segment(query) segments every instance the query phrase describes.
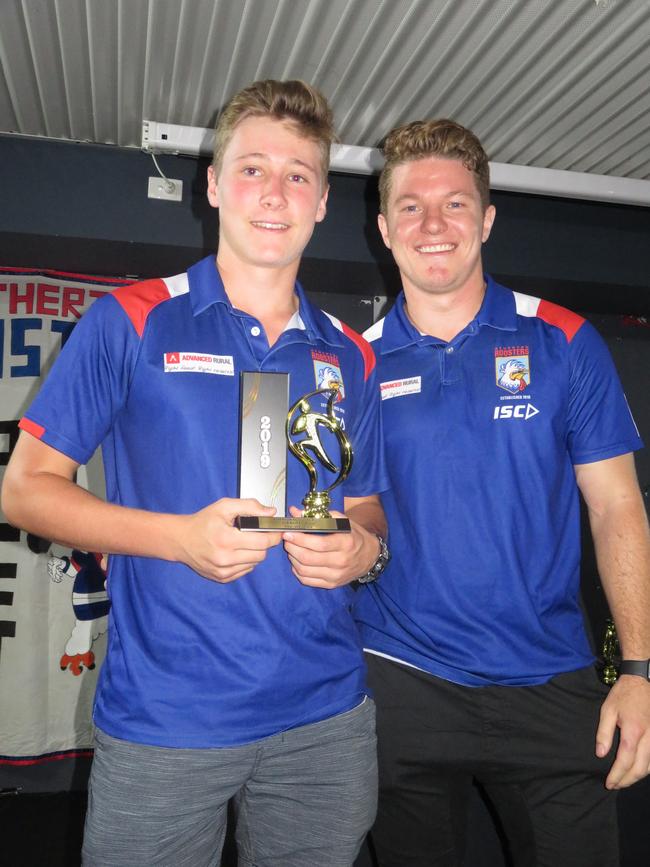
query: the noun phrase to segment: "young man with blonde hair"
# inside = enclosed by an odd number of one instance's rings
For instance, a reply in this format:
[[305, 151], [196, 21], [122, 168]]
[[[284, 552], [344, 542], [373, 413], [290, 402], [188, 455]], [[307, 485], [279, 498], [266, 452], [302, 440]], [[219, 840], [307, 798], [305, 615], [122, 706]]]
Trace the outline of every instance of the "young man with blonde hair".
[[[385, 525], [377, 493], [385, 487], [373, 353], [364, 340], [337, 320], [312, 306], [296, 281], [300, 255], [326, 210], [329, 149], [333, 134], [331, 110], [320, 93], [302, 82], [256, 82], [233, 98], [216, 127], [215, 163], [208, 170], [208, 200], [221, 213], [218, 251], [183, 274], [124, 287], [96, 303], [82, 319], [21, 425], [23, 431], [5, 476], [2, 507], [10, 521], [42, 536], [88, 550], [108, 552], [111, 607], [107, 656], [100, 675], [94, 713], [97, 733], [83, 855], [85, 866], [212, 865], [219, 862], [229, 799], [234, 799], [240, 864], [285, 867], [348, 867], [353, 861], [374, 814], [376, 795], [374, 709], [365, 692], [363, 659], [351, 613], [351, 582], [371, 571], [381, 553]], [[349, 516], [352, 532], [324, 535], [242, 532], [233, 525], [237, 515], [269, 516], [275, 511], [252, 499], [238, 499], [239, 372], [290, 372], [290, 402], [317, 388], [317, 371], [325, 362], [337, 373], [341, 397], [334, 408], [356, 450], [350, 477], [333, 492], [333, 514]], [[109, 502], [100, 501], [74, 484], [75, 470], [102, 444]], [[287, 501], [298, 506], [308, 485], [304, 468], [294, 460], [288, 463]], [[84, 419], [70, 417], [67, 406], [86, 405]]]
[[[631, 453], [642, 446], [606, 346], [588, 321], [557, 305], [507, 289], [483, 273], [481, 253], [496, 216], [489, 199], [489, 161], [476, 135], [451, 120], [413, 122], [391, 132], [386, 141], [378, 227], [399, 268], [404, 290], [387, 316], [365, 332], [377, 356], [390, 487], [382, 498], [391, 535], [392, 560], [382, 578], [359, 595], [357, 610], [376, 705], [379, 758], [379, 809], [372, 835], [380, 867], [449, 867], [462, 863], [468, 798], [475, 780], [482, 784], [500, 816], [517, 867], [613, 867], [618, 861], [614, 791], [647, 775], [650, 762], [650, 546], [648, 524]], [[586, 501], [601, 575], [627, 662], [611, 692], [598, 681], [579, 606], [579, 491]]]

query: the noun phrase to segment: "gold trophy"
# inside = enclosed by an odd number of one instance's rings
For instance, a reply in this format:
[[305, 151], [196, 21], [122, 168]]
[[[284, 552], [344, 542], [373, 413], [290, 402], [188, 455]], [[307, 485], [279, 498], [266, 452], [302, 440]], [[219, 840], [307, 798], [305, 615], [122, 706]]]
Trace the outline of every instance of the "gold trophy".
[[[286, 479], [286, 471], [277, 469], [278, 449], [273, 449], [273, 462], [269, 458], [269, 444], [275, 439], [271, 433], [275, 424], [268, 401], [261, 415], [265, 443], [263, 460], [258, 463], [255, 456], [251, 462], [250, 455], [259, 451], [257, 413], [251, 410], [272, 387], [276, 390], [273, 401], [274, 407], [278, 404], [276, 381], [285, 388], [279, 379], [287, 374], [246, 374], [242, 375], [242, 427], [240, 449], [240, 497], [254, 497], [263, 503], [275, 505], [279, 514], [273, 517], [237, 516], [236, 525], [240, 530], [274, 531], [295, 530], [300, 532], [327, 533], [350, 531], [349, 518], [332, 518], [328, 509], [331, 500], [330, 492], [348, 477], [353, 461], [352, 447], [334, 411], [334, 404], [339, 394], [339, 382], [333, 381], [328, 387], [315, 390], [300, 397], [291, 407], [286, 415], [284, 424], [285, 456], [287, 447], [307, 470], [310, 486], [302, 502], [304, 513], [302, 517], [294, 518], [284, 515], [284, 504], [269, 498], [268, 490], [278, 491], [277, 478]], [[336, 475], [333, 482], [319, 490], [318, 464]], [[310, 402], [316, 396], [328, 396], [324, 413], [313, 409]], [[332, 456], [327, 449], [332, 443], [332, 437], [340, 454]], [[328, 441], [326, 447], [321, 436], [324, 431]], [[267, 387], [265, 377], [270, 381]]]
[[[330, 387], [313, 391], [300, 398], [289, 410], [286, 423], [286, 437], [289, 449], [294, 456], [303, 464], [309, 475], [310, 487], [303, 500], [304, 516], [295, 520], [300, 523], [302, 531], [321, 532], [345, 532], [350, 530], [349, 519], [333, 519], [328, 510], [331, 501], [330, 491], [348, 477], [353, 462], [353, 453], [352, 448], [333, 409], [333, 405], [338, 395], [339, 383], [334, 383]], [[319, 426], [328, 430], [335, 436], [340, 450], [340, 465], [335, 464], [325, 450], [320, 437]], [[338, 474], [334, 481], [322, 490], [318, 491], [318, 477], [315, 460], [307, 454], [307, 449], [313, 453], [322, 466]], [[309, 401], [313, 396], [329, 394], [325, 414], [312, 411]], [[306, 435], [301, 439], [295, 438], [302, 434]]]

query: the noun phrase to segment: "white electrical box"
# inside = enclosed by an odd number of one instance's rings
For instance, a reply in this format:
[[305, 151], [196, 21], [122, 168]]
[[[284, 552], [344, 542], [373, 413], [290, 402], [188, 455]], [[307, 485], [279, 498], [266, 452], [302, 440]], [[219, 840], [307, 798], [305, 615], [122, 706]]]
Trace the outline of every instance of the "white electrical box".
[[182, 200], [183, 182], [178, 179], [165, 179], [161, 177], [150, 176], [148, 180], [148, 197], [156, 199], [178, 202]]

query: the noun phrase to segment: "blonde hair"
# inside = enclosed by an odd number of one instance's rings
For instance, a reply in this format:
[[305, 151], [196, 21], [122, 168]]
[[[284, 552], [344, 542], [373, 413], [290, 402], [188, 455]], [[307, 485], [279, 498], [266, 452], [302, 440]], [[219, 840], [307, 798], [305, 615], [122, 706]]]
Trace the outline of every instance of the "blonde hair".
[[224, 152], [238, 124], [246, 118], [253, 116], [264, 116], [279, 120], [286, 120], [294, 125], [298, 134], [315, 142], [320, 149], [323, 184], [327, 181], [330, 157], [330, 146], [336, 139], [332, 111], [326, 99], [320, 91], [301, 80], [278, 81], [274, 80], [264, 80], [253, 83], [233, 96], [220, 114], [215, 129], [213, 164], [215, 175], [219, 175]]
[[385, 216], [390, 194], [392, 173], [396, 166], [412, 161], [432, 157], [458, 160], [473, 174], [484, 212], [490, 203], [489, 190], [489, 165], [488, 158], [478, 138], [472, 131], [450, 119], [438, 119], [425, 121], [414, 121], [396, 128], [387, 135], [382, 148], [385, 159], [385, 164], [379, 178], [380, 210]]

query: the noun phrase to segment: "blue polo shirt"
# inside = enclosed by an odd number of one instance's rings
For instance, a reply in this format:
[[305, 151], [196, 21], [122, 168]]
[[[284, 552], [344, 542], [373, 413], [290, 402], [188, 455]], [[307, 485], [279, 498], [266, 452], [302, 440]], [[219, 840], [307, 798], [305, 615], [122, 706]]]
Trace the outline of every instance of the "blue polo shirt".
[[[343, 398], [335, 406], [354, 448], [354, 463], [348, 481], [333, 490], [332, 508], [342, 510], [344, 496], [361, 497], [385, 489], [374, 354], [366, 342], [336, 319], [312, 306], [298, 285], [299, 310], [271, 349], [257, 319], [231, 307], [212, 256], [178, 276], [126, 286], [97, 301], [81, 319], [20, 426], [81, 464], [102, 444], [108, 501], [126, 506], [178, 514], [192, 513], [221, 498], [238, 496], [239, 371], [252, 370], [290, 372], [290, 401], [318, 388], [318, 374], [325, 364], [341, 375]], [[169, 747], [214, 747], [241, 744], [334, 715], [355, 706], [365, 695], [363, 657], [351, 610], [353, 592], [349, 587], [327, 590], [305, 587], [293, 576], [284, 548], [279, 544], [251, 574], [225, 585], [205, 579], [183, 564], [148, 558], [111, 556], [108, 583], [111, 606], [107, 655], [100, 674], [93, 715], [98, 726], [116, 738]], [[288, 456], [287, 504], [301, 505], [309, 480], [303, 465]]]
[[573, 465], [604, 460], [642, 447], [609, 353], [593, 326], [577, 315], [552, 303], [514, 292], [487, 278], [487, 291], [481, 309], [473, 321], [449, 343], [419, 333], [406, 317], [402, 295], [387, 316], [365, 333], [377, 355], [385, 442], [391, 486], [382, 497], [390, 531], [392, 560], [382, 577], [359, 594], [356, 611], [365, 647], [451, 681], [471, 686], [535, 684], [593, 661], [578, 602], [580, 553], [579, 500]]

